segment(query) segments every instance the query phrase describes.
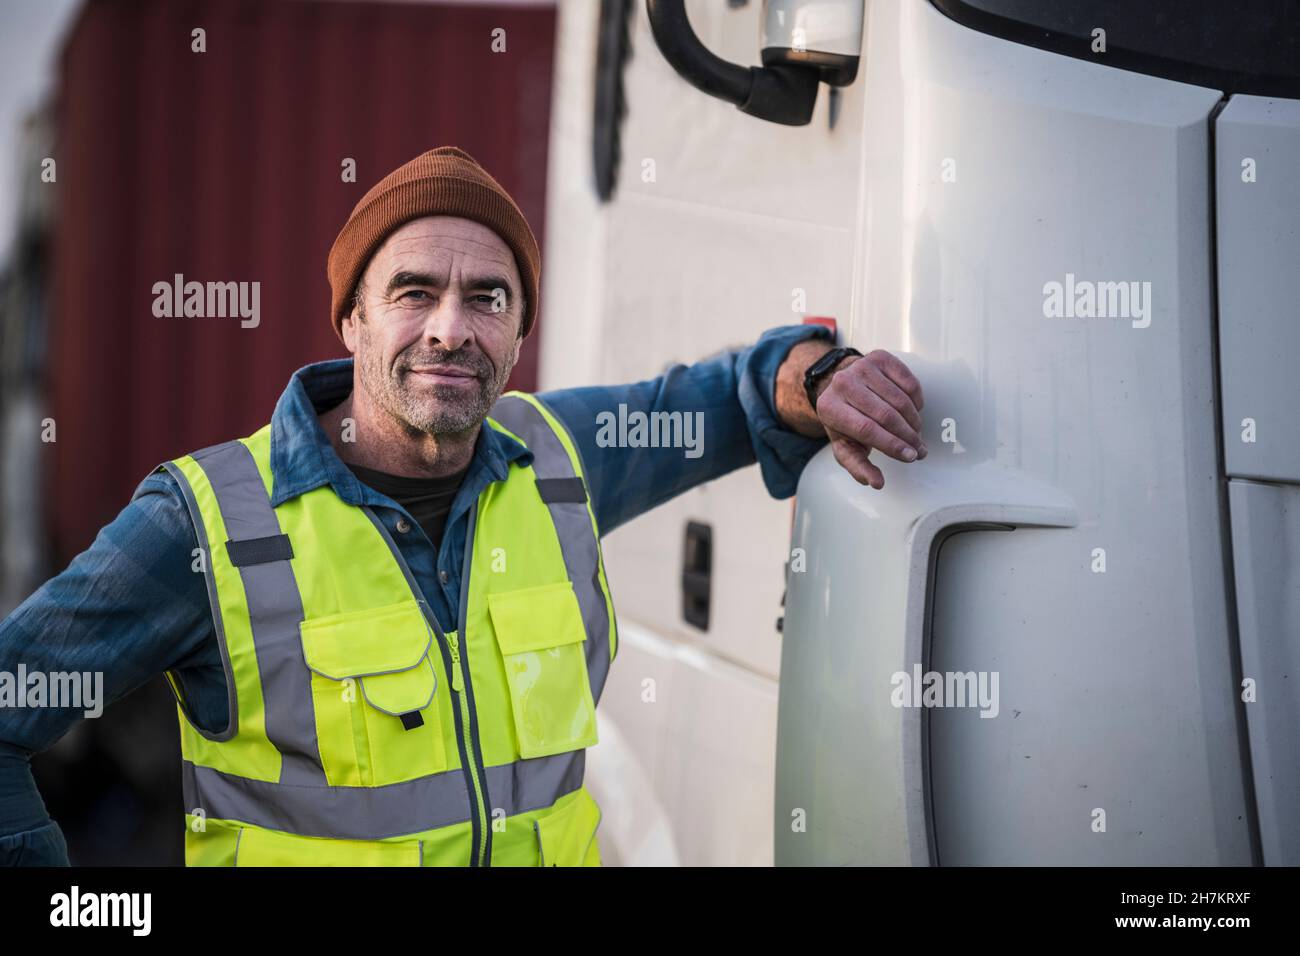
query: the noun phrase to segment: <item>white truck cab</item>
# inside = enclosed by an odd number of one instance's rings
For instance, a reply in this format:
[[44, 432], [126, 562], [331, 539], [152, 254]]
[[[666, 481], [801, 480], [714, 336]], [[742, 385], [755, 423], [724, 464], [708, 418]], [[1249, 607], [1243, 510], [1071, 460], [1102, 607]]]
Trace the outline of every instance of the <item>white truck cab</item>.
[[882, 492], [857, 484], [824, 449], [803, 472], [795, 506], [770, 499], [751, 468], [684, 495], [606, 538], [605, 556], [619, 616], [620, 651], [604, 692], [588, 779], [606, 811], [599, 838], [606, 862], [632, 864], [1300, 864], [1300, 379], [1300, 311], [1291, 284], [1300, 256], [1300, 15], [1292, 3], [1258, 1], [1232, 15], [1210, 0], [1044, 4], [1012, 0], [618, 0], [560, 4], [550, 159], [542, 387], [633, 380], [751, 341], [770, 326], [831, 316], [842, 344], [897, 353], [923, 382], [926, 460], [906, 466], [874, 454], [887, 479]]

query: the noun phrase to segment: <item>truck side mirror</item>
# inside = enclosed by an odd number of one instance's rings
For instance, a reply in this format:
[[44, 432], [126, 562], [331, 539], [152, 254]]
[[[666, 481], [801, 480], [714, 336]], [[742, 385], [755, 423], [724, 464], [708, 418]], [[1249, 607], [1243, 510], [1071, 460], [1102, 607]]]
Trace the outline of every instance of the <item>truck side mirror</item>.
[[690, 25], [683, 0], [645, 0], [654, 39], [667, 60], [682, 77], [702, 91], [732, 103], [747, 114], [785, 125], [805, 125], [810, 122], [820, 81], [845, 86], [857, 75], [865, 0], [764, 0], [761, 46], [762, 67], [742, 66], [718, 58], [703, 45]]

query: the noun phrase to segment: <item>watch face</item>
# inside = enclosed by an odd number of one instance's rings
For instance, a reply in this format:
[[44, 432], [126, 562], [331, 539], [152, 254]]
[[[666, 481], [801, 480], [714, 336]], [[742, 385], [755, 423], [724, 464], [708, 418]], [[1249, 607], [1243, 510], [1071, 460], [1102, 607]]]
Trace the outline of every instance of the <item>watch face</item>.
[[818, 381], [828, 370], [832, 368], [847, 354], [847, 350], [843, 348], [834, 348], [826, 353], [808, 368], [805, 374], [804, 381], [805, 389], [810, 407], [816, 409], [817, 399], [816, 389]]
[[846, 350], [842, 348], [835, 348], [826, 353], [808, 369], [807, 376], [810, 380], [814, 380], [836, 364], [845, 356]]
[[846, 357], [854, 355], [860, 356], [862, 353], [851, 347], [836, 347], [827, 352], [807, 369], [804, 379], [805, 390], [810, 406], [815, 410], [817, 402], [817, 386], [820, 380]]

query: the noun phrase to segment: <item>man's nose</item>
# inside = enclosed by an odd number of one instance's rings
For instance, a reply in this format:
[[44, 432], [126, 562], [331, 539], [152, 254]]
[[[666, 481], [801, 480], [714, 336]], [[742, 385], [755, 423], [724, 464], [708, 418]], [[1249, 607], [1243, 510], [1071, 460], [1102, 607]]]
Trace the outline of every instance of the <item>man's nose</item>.
[[455, 351], [472, 338], [472, 333], [468, 310], [458, 291], [449, 290], [440, 295], [437, 305], [428, 312], [422, 336], [427, 344], [436, 344], [449, 351]]

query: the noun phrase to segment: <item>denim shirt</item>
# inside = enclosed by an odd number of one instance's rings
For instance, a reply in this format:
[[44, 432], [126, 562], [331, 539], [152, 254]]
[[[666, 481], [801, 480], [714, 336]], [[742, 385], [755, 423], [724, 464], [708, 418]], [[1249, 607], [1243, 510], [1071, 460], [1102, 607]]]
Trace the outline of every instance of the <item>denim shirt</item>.
[[[191, 567], [198, 538], [178, 487], [169, 473], [156, 471], [143, 479], [130, 503], [63, 572], [47, 582], [0, 623], [0, 671], [17, 676], [20, 661], [28, 672], [103, 672], [102, 706], [111, 704], [165, 670], [173, 670], [199, 724], [211, 732], [225, 728], [228, 720], [227, 690], [205, 582]], [[599, 528], [602, 535], [685, 491], [756, 461], [769, 494], [779, 499], [793, 495], [802, 467], [825, 442], [788, 431], [775, 416], [776, 371], [795, 342], [830, 333], [814, 325], [771, 328], [752, 346], [688, 366], [675, 365], [656, 378], [622, 386], [569, 388], [537, 394], [571, 433], [580, 455]], [[438, 549], [399, 503], [359, 481], [338, 456], [316, 417], [351, 394], [354, 367], [351, 358], [311, 364], [295, 372], [273, 411], [271, 449], [273, 506], [327, 484], [348, 504], [371, 506], [387, 527], [444, 631], [454, 631], [470, 509], [489, 483], [506, 479], [511, 462], [530, 463], [533, 455], [519, 442], [486, 426], [480, 429], [469, 468], [453, 504]], [[49, 748], [83, 717], [83, 709], [47, 707], [0, 707], [0, 865], [66, 865], [66, 842], [57, 824], [49, 818], [30, 771], [30, 755]], [[662, 411], [702, 414], [703, 438], [699, 449], [629, 448], [610, 443], [609, 419], [623, 413]]]

